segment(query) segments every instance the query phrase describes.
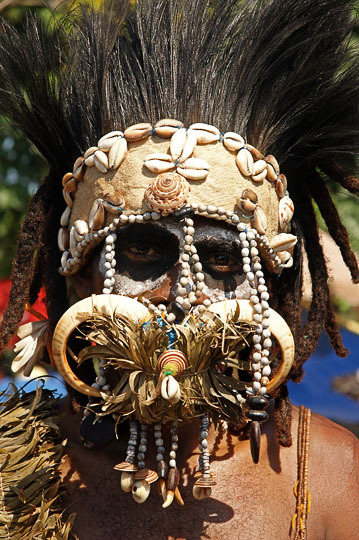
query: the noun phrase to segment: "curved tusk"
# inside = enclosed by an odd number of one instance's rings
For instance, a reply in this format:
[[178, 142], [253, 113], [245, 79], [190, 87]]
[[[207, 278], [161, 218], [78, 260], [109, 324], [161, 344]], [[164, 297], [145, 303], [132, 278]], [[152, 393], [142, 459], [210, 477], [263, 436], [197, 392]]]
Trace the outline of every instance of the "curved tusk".
[[82, 323], [89, 319], [95, 313], [112, 316], [116, 314], [122, 315], [136, 322], [148, 318], [150, 314], [147, 308], [135, 300], [124, 296], [108, 294], [103, 294], [99, 295], [93, 295], [78, 302], [70, 307], [63, 315], [57, 324], [54, 333], [52, 343], [52, 352], [55, 367], [67, 383], [75, 389], [82, 393], [90, 396], [101, 397], [101, 390], [93, 388], [82, 381], [73, 373], [68, 362], [66, 352], [68, 339], [73, 331]]
[[184, 502], [180, 492], [178, 486], [176, 486], [174, 494], [176, 500], [180, 506], [184, 506]]
[[174, 495], [175, 491], [173, 490], [167, 490], [167, 494], [166, 499], [162, 506], [162, 508], [166, 508], [170, 506], [172, 503], [174, 499]]
[[167, 497], [166, 482], [164, 478], [160, 478], [159, 480], [158, 487], [159, 494], [161, 495], [164, 503]]
[[[278, 371], [268, 383], [267, 388], [268, 393], [272, 392], [281, 385], [286, 378], [293, 364], [295, 352], [294, 340], [290, 329], [286, 322], [277, 312], [270, 308], [269, 327], [270, 332], [277, 340], [281, 349], [282, 360]], [[237, 320], [249, 322], [253, 322], [254, 309], [251, 300], [228, 300], [213, 304], [209, 307], [209, 311], [217, 314], [224, 323], [234, 318], [236, 310], [239, 308], [239, 315]]]

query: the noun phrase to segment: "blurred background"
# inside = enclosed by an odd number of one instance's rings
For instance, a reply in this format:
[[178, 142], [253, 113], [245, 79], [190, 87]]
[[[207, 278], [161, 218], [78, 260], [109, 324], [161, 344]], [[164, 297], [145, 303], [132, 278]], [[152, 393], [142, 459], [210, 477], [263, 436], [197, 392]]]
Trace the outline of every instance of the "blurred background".
[[[341, 325], [344, 344], [352, 352], [347, 359], [337, 358], [331, 350], [327, 337], [323, 334], [315, 353], [305, 366], [306, 375], [300, 385], [289, 384], [290, 395], [294, 405], [304, 404], [313, 410], [343, 424], [359, 435], [359, 285], [354, 286], [350, 280], [349, 272], [342, 261], [339, 250], [328, 235], [323, 222], [319, 220], [322, 231], [322, 240], [331, 270], [330, 284], [335, 303], [337, 315]], [[6, 305], [10, 288], [11, 264], [15, 250], [17, 234], [20, 227], [27, 204], [46, 174], [46, 163], [30, 144], [0, 117], [0, 321]], [[70, 12], [75, 3], [67, 1], [49, 0], [45, 2], [41, 0], [0, 0], [0, 15], [19, 28], [28, 12], [36, 12], [50, 27], [53, 22], [53, 10], [56, 9], [55, 18], [66, 12]], [[352, 248], [359, 254], [359, 198], [342, 191], [337, 187], [332, 187], [332, 195], [338, 207], [342, 219], [349, 232]], [[18, 387], [26, 383], [29, 390], [35, 387], [37, 383], [18, 375], [15, 380], [10, 368], [14, 354], [11, 346], [4, 354], [0, 364], [0, 391], [13, 381]], [[45, 386], [65, 395], [65, 388], [59, 376], [55, 373], [45, 371], [41, 366], [33, 370], [33, 375], [45, 380]], [[306, 277], [304, 289], [305, 294], [304, 307], [309, 301], [311, 293], [310, 280]], [[40, 297], [35, 307], [41, 314], [46, 314], [44, 298]], [[37, 319], [26, 312], [22, 323]], [[357, 25], [353, 40], [358, 41], [359, 29]], [[100, 5], [101, 1], [92, 0], [91, 5]]]

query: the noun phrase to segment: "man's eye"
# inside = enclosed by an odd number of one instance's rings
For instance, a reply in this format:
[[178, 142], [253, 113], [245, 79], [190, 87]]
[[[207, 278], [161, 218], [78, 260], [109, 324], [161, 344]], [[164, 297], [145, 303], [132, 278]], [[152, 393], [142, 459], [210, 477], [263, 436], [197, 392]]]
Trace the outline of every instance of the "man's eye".
[[148, 263], [160, 260], [162, 257], [162, 252], [158, 249], [151, 245], [146, 243], [140, 244], [142, 243], [137, 243], [137, 244], [129, 246], [123, 249], [122, 253], [126, 256], [131, 260], [135, 262], [146, 262]]
[[206, 256], [203, 261], [204, 269], [211, 273], [228, 274], [232, 274], [236, 273], [240, 271], [241, 265], [239, 261], [234, 256], [224, 253], [215, 253]]

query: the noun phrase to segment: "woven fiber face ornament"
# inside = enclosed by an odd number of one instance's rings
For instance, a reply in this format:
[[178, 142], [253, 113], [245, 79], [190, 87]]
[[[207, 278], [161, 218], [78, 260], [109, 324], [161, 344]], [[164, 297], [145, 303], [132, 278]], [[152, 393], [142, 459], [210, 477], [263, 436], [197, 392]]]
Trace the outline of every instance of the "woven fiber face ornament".
[[[62, 254], [60, 272], [70, 279], [86, 262], [88, 254], [103, 241], [103, 293], [78, 301], [62, 316], [54, 332], [52, 349], [55, 365], [68, 384], [90, 398], [85, 414], [116, 418], [117, 422], [129, 415], [132, 419], [126, 460], [116, 467], [122, 474], [122, 487], [139, 503], [147, 499], [151, 482], [157, 479], [157, 472], [146, 470], [145, 455], [148, 428], [154, 428], [156, 443], [161, 440], [161, 424], [171, 422], [173, 437], [169, 463], [165, 463], [163, 442], [158, 445], [157, 459], [164, 508], [170, 505], [174, 497], [181, 503], [176, 463], [177, 423], [201, 415], [199, 475], [192, 492], [196, 498], [208, 497], [215, 482], [210, 471], [207, 433], [210, 420], [240, 426], [250, 423], [252, 457], [255, 462], [259, 460], [260, 424], [267, 419], [268, 398], [287, 377], [294, 359], [294, 341], [288, 326], [279, 314], [271, 309], [262, 264], [269, 272], [280, 273], [284, 267], [292, 264], [293, 249], [297, 240], [290, 232], [293, 204], [286, 189], [286, 180], [273, 156], [263, 156], [237, 133], [221, 132], [214, 126], [198, 123], [185, 128], [178, 120], [164, 119], [153, 125], [144, 123], [107, 134], [75, 161], [73, 171], [63, 176], [64, 198], [68, 205], [61, 218], [58, 241]], [[178, 264], [180, 268], [174, 302], [165, 304], [154, 303], [143, 295], [129, 298], [116, 289], [116, 241], [132, 225], [164, 222], [175, 219], [183, 231]], [[236, 230], [242, 276], [247, 286], [246, 293], [211, 296], [196, 245], [196, 223], [199, 218], [214, 220]], [[81, 380], [71, 366], [68, 354], [70, 337], [78, 328], [89, 344], [78, 355], [71, 353], [72, 362], [97, 361], [97, 380], [90, 386]], [[143, 442], [137, 448], [137, 434]]]

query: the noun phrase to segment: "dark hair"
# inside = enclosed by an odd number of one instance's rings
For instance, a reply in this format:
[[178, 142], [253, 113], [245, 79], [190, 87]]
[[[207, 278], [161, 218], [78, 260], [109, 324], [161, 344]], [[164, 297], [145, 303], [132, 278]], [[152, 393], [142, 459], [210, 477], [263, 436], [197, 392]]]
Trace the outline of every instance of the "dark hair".
[[[0, 30], [0, 112], [32, 141], [50, 164], [50, 173], [30, 204], [19, 238], [12, 279], [13, 285], [2, 329], [2, 345], [9, 340], [21, 319], [26, 300], [33, 303], [42, 284], [46, 286], [49, 317], [53, 326], [66, 308], [64, 279], [58, 274], [59, 258], [56, 241], [59, 218], [64, 207], [61, 192], [61, 178], [77, 157], [107, 132], [145, 121], [154, 122], [163, 117], [177, 118], [187, 124], [198, 121], [214, 124], [222, 129], [237, 131], [263, 153], [275, 155], [288, 179], [288, 188], [295, 205], [295, 233], [300, 238], [295, 265], [279, 279], [270, 278], [270, 286], [278, 309], [290, 323], [297, 345], [296, 362], [289, 377], [297, 381], [302, 377], [302, 366], [315, 347], [323, 328], [327, 330], [336, 354], [345, 356], [328, 289], [328, 273], [317, 230], [313, 201], [317, 204], [355, 282], [359, 282], [359, 269], [345, 230], [326, 186], [330, 181], [337, 182], [352, 193], [359, 193], [359, 181], [353, 177], [354, 155], [359, 151], [359, 63], [350, 45], [354, 0], [251, 0], [246, 2], [234, 0], [138, 0], [134, 6], [128, 1], [107, 2], [101, 9], [79, 8], [48, 27], [31, 16], [20, 33], [4, 21]], [[277, 433], [281, 444], [290, 444], [289, 425], [290, 415], [286, 387], [281, 387], [276, 398]], [[306, 251], [314, 295], [303, 327], [300, 320], [302, 273], [300, 252]]]

